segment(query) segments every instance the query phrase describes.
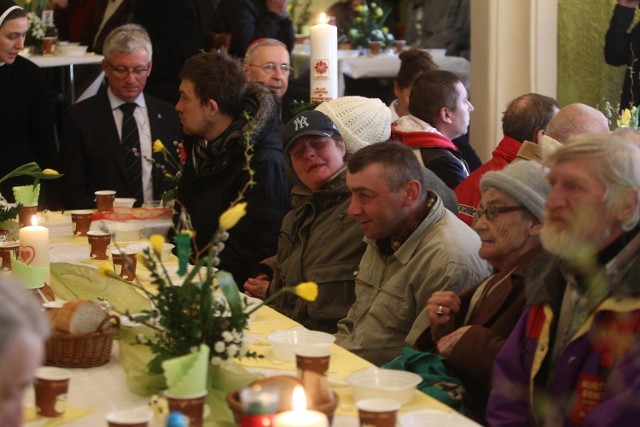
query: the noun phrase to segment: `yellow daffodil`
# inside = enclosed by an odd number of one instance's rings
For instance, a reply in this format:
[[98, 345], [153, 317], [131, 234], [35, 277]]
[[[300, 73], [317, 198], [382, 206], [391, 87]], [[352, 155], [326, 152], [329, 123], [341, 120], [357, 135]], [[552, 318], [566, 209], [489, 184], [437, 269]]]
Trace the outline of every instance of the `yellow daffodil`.
[[624, 109], [620, 118], [617, 122], [618, 127], [628, 127], [630, 126], [631, 116], [631, 111], [628, 109]]
[[111, 264], [108, 262], [104, 262], [98, 267], [97, 272], [98, 274], [103, 277], [112, 277], [116, 275], [113, 269]]
[[59, 175], [59, 171], [58, 173], [57, 171], [52, 169], [47, 168], [43, 170], [42, 169], [42, 173], [50, 175]]
[[231, 207], [224, 212], [220, 217], [219, 221], [219, 225], [223, 230], [228, 230], [234, 227], [240, 219], [246, 215], [246, 210], [247, 202], [241, 202]]
[[382, 32], [385, 34], [389, 33], [389, 28], [387, 27], [382, 27]]
[[355, 10], [360, 13], [361, 13], [365, 10], [363, 5], [360, 5], [355, 8]]
[[159, 153], [167, 151], [166, 147], [163, 144], [160, 139], [156, 139], [153, 144], [153, 152], [155, 153]]
[[150, 240], [151, 245], [157, 257], [162, 253], [164, 242], [165, 244], [165, 238], [161, 235], [152, 235], [149, 240]]
[[379, 7], [375, 9], [375, 15], [378, 19], [379, 18], [383, 16], [383, 10]]
[[318, 285], [314, 282], [301, 282], [296, 286], [292, 288], [292, 292], [307, 301], [313, 301], [317, 298], [318, 292]]

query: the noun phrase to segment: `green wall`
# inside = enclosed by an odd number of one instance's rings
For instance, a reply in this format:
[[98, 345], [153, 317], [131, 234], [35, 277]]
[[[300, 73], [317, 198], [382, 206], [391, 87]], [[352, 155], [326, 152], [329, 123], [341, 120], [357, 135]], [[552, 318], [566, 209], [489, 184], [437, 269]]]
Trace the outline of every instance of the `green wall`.
[[604, 38], [616, 0], [598, 1], [572, 0], [559, 0], [558, 13], [558, 89], [557, 98], [561, 105], [577, 102], [581, 102], [593, 106], [602, 110], [605, 100], [609, 100], [615, 105], [619, 99], [625, 67], [613, 67], [606, 64], [603, 57]]

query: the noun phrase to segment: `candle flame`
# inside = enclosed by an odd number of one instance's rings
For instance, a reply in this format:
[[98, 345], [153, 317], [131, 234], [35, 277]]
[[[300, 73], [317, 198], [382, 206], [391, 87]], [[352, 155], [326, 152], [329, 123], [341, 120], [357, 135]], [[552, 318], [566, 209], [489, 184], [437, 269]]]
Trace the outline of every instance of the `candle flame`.
[[323, 11], [320, 15], [319, 19], [319, 23], [322, 24], [327, 24], [328, 21], [325, 13]]
[[306, 396], [304, 390], [301, 386], [295, 386], [292, 396], [292, 410], [298, 412], [307, 410], [307, 405]]
[[31, 220], [31, 224], [34, 226], [37, 226], [38, 225], [38, 221], [36, 215], [33, 215]]

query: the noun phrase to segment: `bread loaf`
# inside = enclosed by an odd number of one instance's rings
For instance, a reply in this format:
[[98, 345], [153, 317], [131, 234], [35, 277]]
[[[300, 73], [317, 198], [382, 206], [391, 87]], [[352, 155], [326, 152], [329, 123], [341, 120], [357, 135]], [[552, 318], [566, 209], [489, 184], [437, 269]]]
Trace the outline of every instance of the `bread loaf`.
[[71, 333], [84, 333], [96, 331], [101, 323], [107, 316], [98, 303], [90, 301], [71, 301], [64, 304], [55, 315], [53, 321], [55, 330]]

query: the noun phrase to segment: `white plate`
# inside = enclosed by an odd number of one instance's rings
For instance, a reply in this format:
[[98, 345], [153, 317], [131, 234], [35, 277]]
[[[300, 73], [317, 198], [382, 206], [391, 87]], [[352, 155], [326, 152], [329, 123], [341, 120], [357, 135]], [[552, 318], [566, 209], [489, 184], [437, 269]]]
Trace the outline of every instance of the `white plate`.
[[448, 412], [432, 409], [423, 410], [407, 414], [399, 417], [399, 427], [422, 427], [428, 425], [432, 425], [442, 427], [468, 427], [479, 426], [476, 423], [454, 412]]
[[56, 300], [52, 301], [48, 301], [44, 303], [43, 302], [43, 307], [51, 309], [52, 308], [60, 308], [68, 301], [60, 300]]

